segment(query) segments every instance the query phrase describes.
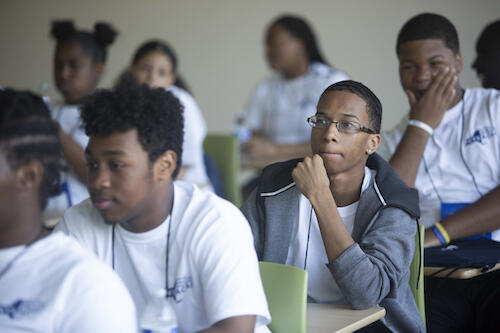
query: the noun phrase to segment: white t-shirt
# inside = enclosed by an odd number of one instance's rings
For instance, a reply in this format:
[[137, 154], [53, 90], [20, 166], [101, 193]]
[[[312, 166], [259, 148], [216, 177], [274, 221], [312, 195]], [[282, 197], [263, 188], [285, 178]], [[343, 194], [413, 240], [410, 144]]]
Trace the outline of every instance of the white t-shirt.
[[[419, 167], [414, 187], [419, 191], [421, 214], [421, 223], [428, 227], [441, 219], [441, 203], [473, 203], [500, 184], [500, 90], [476, 88], [466, 89], [462, 101], [446, 112], [441, 122], [427, 142], [422, 161]], [[408, 122], [408, 114], [393, 130], [382, 133], [382, 140], [377, 152], [387, 160], [392, 156], [406, 129]], [[500, 229], [492, 234], [494, 240], [500, 240]]]
[[112, 226], [104, 223], [100, 214], [88, 200], [68, 210], [57, 227], [80, 241], [82, 245], [92, 250], [101, 259], [112, 267], [114, 251], [114, 267], [130, 291], [140, 316], [151, 295], [157, 290], [165, 287], [166, 251], [168, 224], [172, 222], [168, 261], [168, 284], [175, 297], [174, 307], [177, 311], [180, 332], [193, 332], [208, 328], [217, 322], [232, 316], [247, 315], [257, 315], [256, 332], [266, 331], [270, 318], [260, 277], [257, 258], [254, 250], [252, 235], [248, 223], [238, 209], [228, 202], [207, 191], [202, 191], [195, 186], [182, 181], [176, 181], [174, 187], [174, 204], [172, 218], [168, 217], [159, 227], [144, 233], [131, 233], [118, 225], [115, 229], [115, 240], [113, 252]]
[[[47, 208], [44, 213], [44, 219], [60, 218], [63, 214], [65, 209], [82, 201], [89, 197], [86, 185], [80, 182], [72, 170], [69, 170], [61, 175], [61, 181], [63, 189], [62, 193], [58, 196], [49, 199]], [[63, 131], [67, 133], [71, 137], [85, 150], [89, 140], [81, 126], [81, 122], [79, 106], [71, 105], [60, 105], [52, 108], [51, 111], [53, 119], [59, 123]]]
[[[54, 233], [33, 244], [15, 260], [12, 266], [0, 279], [0, 332], [55, 332], [59, 333], [92, 332], [136, 332], [137, 328], [135, 307], [131, 297], [119, 277], [110, 269], [72, 239], [61, 233]], [[0, 250], [0, 271], [20, 253], [26, 246], [18, 246]]]
[[334, 70], [328, 66], [320, 63], [313, 63], [306, 75], [293, 79], [286, 79], [281, 75], [275, 75], [260, 82], [249, 101], [244, 112], [243, 126], [261, 133], [273, 142], [279, 144], [298, 144], [310, 141], [311, 128], [307, 123], [307, 118], [315, 114], [319, 97], [328, 86], [336, 82], [349, 79], [347, 75], [342, 72]]
[[[316, 215], [308, 199], [302, 194], [299, 203], [299, 213], [288, 252], [286, 264], [292, 266], [307, 270], [308, 274], [308, 298], [314, 302], [321, 303], [348, 304], [327, 266], [329, 262], [327, 256]], [[344, 207], [338, 207], [339, 213], [349, 233], [352, 234], [356, 212], [359, 204], [359, 201]], [[365, 166], [365, 174], [362, 185], [361, 192], [365, 191], [368, 187], [372, 176], [370, 169]], [[311, 224], [310, 236], [308, 241], [309, 224]], [[305, 260], [306, 248], [307, 250], [307, 261]]]
[[166, 89], [173, 93], [180, 101], [184, 108], [184, 137], [182, 159], [182, 165], [187, 167], [183, 180], [197, 185], [204, 189], [208, 189], [213, 191], [208, 177], [206, 171], [203, 156], [203, 143], [207, 133], [207, 127], [200, 109], [194, 98], [186, 91], [176, 86], [171, 86]]

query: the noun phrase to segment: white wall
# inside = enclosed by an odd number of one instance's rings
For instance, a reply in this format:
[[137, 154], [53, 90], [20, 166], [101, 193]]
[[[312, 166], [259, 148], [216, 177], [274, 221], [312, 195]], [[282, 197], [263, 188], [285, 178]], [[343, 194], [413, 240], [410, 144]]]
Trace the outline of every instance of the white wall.
[[134, 50], [143, 40], [155, 37], [167, 40], [174, 46], [180, 59], [180, 72], [188, 83], [201, 106], [211, 132], [231, 132], [234, 117], [241, 109], [257, 81], [269, 73], [263, 54], [263, 35], [266, 25], [278, 14], [293, 13], [305, 16], [312, 24], [317, 34], [323, 52], [330, 63], [367, 85], [378, 95], [384, 106], [383, 128], [391, 128], [408, 108], [406, 98], [399, 84], [395, 51], [395, 39], [402, 24], [413, 15], [425, 11], [437, 12], [446, 16], [456, 25], [459, 34], [464, 64], [461, 82], [464, 87], [478, 86], [479, 82], [469, 67], [475, 55], [474, 47], [476, 38], [485, 25], [500, 16], [500, 0], [421, 0], [417, 1], [387, 0], [274, 1], [258, 0], [247, 1], [217, 0], [153, 0], [143, 1], [121, 0], [0, 0], [0, 85], [38, 91], [42, 82], [50, 83], [49, 92], [54, 99], [57, 95], [53, 88], [51, 67], [54, 43], [49, 37], [50, 23], [53, 19], [74, 19], [77, 27], [90, 29], [96, 20], [104, 20], [113, 24], [121, 33], [110, 49], [106, 70], [100, 86], [109, 87], [120, 71], [127, 65]]

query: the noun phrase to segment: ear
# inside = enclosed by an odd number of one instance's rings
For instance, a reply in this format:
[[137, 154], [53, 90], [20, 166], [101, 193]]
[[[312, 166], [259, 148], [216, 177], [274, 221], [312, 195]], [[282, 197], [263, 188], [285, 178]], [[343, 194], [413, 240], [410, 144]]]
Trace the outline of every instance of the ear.
[[35, 190], [39, 190], [40, 186], [42, 182], [44, 170], [42, 165], [40, 161], [36, 160], [31, 161], [26, 163], [19, 167], [16, 171], [16, 176], [18, 187], [20, 193], [31, 192]]
[[153, 166], [154, 172], [154, 176], [156, 181], [163, 181], [168, 179], [172, 179], [172, 175], [176, 169], [177, 161], [177, 156], [175, 152], [171, 150], [168, 150], [162, 154], [156, 161]]
[[462, 57], [460, 52], [459, 50], [455, 56], [455, 58], [457, 74], [461, 73], [463, 68], [463, 62]]
[[368, 139], [366, 148], [365, 153], [367, 155], [369, 155], [375, 152], [379, 145], [381, 141], [381, 135], [379, 134], [370, 134]]

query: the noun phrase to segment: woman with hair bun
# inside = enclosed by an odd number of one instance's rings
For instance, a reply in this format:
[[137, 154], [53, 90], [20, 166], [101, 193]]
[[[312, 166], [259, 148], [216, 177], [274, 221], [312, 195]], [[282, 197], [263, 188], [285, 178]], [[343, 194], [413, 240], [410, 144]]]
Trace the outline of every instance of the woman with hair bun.
[[347, 75], [340, 71], [331, 68], [319, 50], [314, 33], [306, 20], [298, 16], [284, 15], [274, 20], [268, 27], [265, 38], [266, 56], [270, 67], [275, 71], [275, 75], [260, 82], [250, 99], [245, 109], [244, 116], [239, 124], [252, 131], [251, 139], [243, 146], [251, 159], [271, 159], [282, 160], [297, 157], [302, 157], [310, 154], [310, 148], [309, 139], [311, 131], [305, 119], [315, 114], [315, 110], [319, 97], [326, 87], [336, 82], [349, 79]]
[[53, 66], [53, 74], [56, 87], [63, 97], [63, 101], [52, 106], [52, 116], [60, 124], [60, 135], [64, 157], [68, 165], [68, 169], [63, 178], [62, 187], [63, 193], [58, 197], [51, 199], [45, 214], [45, 219], [59, 218], [65, 209], [87, 198], [88, 194], [86, 186], [86, 164], [83, 149], [87, 146], [88, 138], [80, 127], [80, 112], [79, 107], [86, 97], [92, 94], [95, 90], [103, 72], [107, 55], [107, 49], [115, 40], [117, 33], [109, 24], [98, 22], [94, 25], [94, 31], [78, 30], [70, 20], [52, 21], [51, 35], [56, 41]]

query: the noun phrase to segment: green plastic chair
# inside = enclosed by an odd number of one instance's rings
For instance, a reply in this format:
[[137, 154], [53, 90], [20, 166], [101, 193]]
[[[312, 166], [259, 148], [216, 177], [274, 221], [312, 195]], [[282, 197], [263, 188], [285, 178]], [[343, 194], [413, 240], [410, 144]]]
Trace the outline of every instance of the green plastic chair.
[[260, 273], [272, 320], [268, 327], [273, 333], [306, 333], [307, 300], [307, 292], [308, 276], [305, 270], [290, 266], [268, 262], [259, 262]]
[[212, 158], [217, 166], [224, 185], [225, 198], [232, 202], [235, 206], [240, 207], [242, 203], [242, 195], [239, 180], [240, 159], [239, 150], [239, 144], [237, 140], [233, 135], [215, 134], [208, 134], [205, 139], [204, 144], [204, 152]]
[[423, 260], [424, 248], [424, 237], [425, 229], [423, 225], [419, 224], [418, 228], [419, 228], [418, 232], [415, 235], [415, 247], [414, 256], [412, 262], [410, 266], [410, 286], [416, 303], [419, 310], [424, 323], [426, 322], [425, 311], [424, 283], [424, 264]]

